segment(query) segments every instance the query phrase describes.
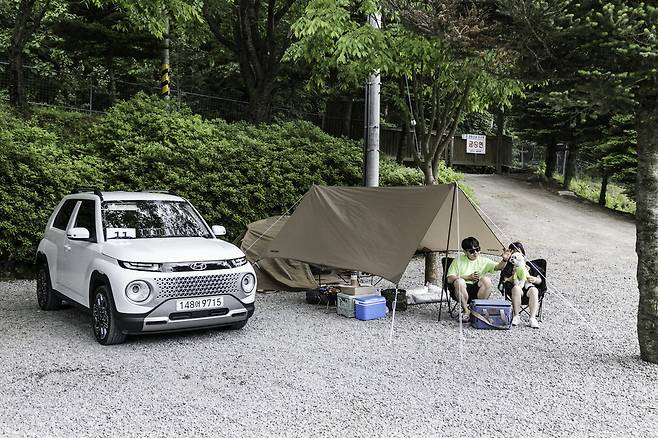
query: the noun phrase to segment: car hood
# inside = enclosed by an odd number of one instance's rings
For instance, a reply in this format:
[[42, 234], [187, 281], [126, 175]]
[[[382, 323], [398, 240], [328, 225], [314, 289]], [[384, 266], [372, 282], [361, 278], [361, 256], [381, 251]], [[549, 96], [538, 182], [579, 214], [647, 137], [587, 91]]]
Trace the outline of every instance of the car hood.
[[244, 253], [234, 245], [219, 239], [208, 239], [197, 237], [190, 238], [154, 238], [110, 240], [105, 243], [102, 250], [102, 254], [119, 260], [133, 262], [156, 263], [187, 262], [200, 261], [222, 260], [243, 257]]

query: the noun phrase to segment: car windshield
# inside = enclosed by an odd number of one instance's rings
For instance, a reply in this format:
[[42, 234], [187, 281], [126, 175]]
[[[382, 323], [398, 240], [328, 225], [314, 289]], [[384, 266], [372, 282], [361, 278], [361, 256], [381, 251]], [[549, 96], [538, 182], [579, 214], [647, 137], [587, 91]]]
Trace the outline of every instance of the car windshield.
[[103, 227], [106, 239], [164, 238], [175, 237], [201, 237], [208, 238], [212, 237], [202, 220], [189, 203], [182, 201], [164, 201], [146, 200], [144, 201], [106, 201], [102, 203], [102, 215]]

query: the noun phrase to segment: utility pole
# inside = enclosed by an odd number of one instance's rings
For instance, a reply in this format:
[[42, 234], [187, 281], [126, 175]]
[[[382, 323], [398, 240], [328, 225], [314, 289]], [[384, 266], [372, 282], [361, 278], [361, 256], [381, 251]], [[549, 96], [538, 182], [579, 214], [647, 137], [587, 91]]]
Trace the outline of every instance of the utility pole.
[[[365, 131], [364, 154], [364, 186], [369, 187], [379, 187], [379, 163], [380, 117], [380, 105], [381, 79], [379, 70], [375, 70], [369, 77], [366, 85], [365, 108]], [[368, 15], [368, 22], [374, 29], [381, 29], [381, 14]]]
[[169, 48], [170, 39], [169, 38], [169, 19], [168, 14], [165, 18], [165, 33], [163, 41], [162, 48], [161, 56], [162, 58], [160, 83], [161, 89], [160, 93], [161, 97], [168, 100], [170, 97], [170, 77], [169, 75], [170, 71]]

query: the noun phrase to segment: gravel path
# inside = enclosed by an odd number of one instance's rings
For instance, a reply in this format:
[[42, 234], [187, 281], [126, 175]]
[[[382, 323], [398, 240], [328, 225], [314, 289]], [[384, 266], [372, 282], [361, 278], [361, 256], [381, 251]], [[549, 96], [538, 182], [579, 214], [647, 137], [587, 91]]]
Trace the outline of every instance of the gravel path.
[[[532, 330], [524, 324], [510, 331], [481, 331], [465, 328], [463, 344], [459, 342], [458, 324], [448, 317], [437, 323], [438, 305], [421, 305], [396, 314], [394, 344], [387, 344], [390, 319], [362, 322], [325, 312], [323, 307], [304, 304], [303, 293], [259, 294], [254, 319], [241, 331], [212, 330], [181, 334], [132, 337], [123, 346], [103, 347], [94, 342], [88, 316], [72, 308], [49, 313], [37, 310], [33, 281], [0, 282], [0, 436], [314, 436], [394, 437], [398, 436], [511, 437], [559, 436], [572, 437], [658, 437], [658, 367], [640, 361], [635, 324], [638, 295], [636, 280], [635, 229], [632, 221], [585, 204], [542, 191], [522, 181], [496, 176], [467, 176], [484, 210], [501, 229], [498, 233], [505, 242], [512, 238], [525, 242], [529, 255], [548, 259], [552, 293], [546, 297], [544, 321], [540, 330]], [[401, 282], [405, 287], [422, 285], [422, 261], [414, 258]]]

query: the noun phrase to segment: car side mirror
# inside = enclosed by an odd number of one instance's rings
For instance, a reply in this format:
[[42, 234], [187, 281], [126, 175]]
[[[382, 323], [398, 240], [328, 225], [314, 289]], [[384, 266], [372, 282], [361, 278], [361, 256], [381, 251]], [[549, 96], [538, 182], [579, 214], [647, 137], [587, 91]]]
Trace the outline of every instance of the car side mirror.
[[212, 231], [215, 236], [222, 236], [226, 235], [226, 230], [224, 226], [217, 225], [213, 225], [212, 227]]
[[81, 227], [72, 227], [67, 233], [67, 237], [72, 240], [88, 240], [90, 236], [89, 230], [85, 228]]

